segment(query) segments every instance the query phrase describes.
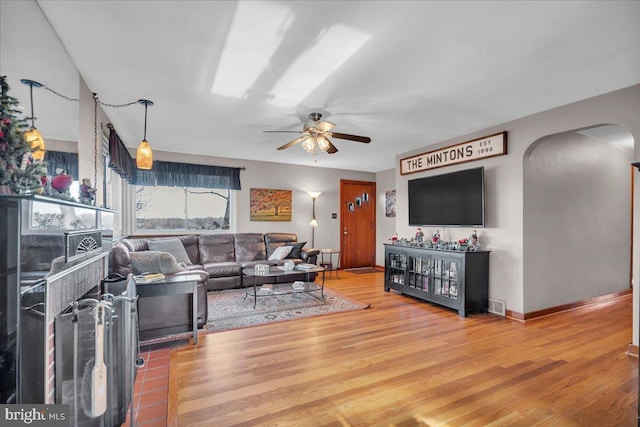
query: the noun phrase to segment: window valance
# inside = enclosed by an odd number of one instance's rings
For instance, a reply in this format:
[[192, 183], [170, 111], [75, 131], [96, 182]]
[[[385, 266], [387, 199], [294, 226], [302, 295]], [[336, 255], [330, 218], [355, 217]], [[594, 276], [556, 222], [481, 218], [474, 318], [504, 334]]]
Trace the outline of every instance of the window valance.
[[135, 178], [136, 170], [135, 162], [126, 148], [124, 144], [114, 129], [110, 126], [109, 143], [109, 154], [110, 158], [109, 163], [109, 167], [112, 169], [128, 182], [132, 182]]
[[51, 176], [56, 176], [56, 169], [61, 169], [66, 171], [68, 175], [72, 176], [75, 181], [79, 180], [78, 153], [72, 153], [46, 150], [44, 160], [47, 165], [47, 174]]
[[164, 186], [210, 188], [240, 190], [240, 168], [189, 164], [172, 162], [154, 161], [152, 170], [142, 170], [137, 168], [133, 159], [114, 129], [110, 129], [109, 148], [111, 158], [109, 166], [131, 184], [146, 186]]

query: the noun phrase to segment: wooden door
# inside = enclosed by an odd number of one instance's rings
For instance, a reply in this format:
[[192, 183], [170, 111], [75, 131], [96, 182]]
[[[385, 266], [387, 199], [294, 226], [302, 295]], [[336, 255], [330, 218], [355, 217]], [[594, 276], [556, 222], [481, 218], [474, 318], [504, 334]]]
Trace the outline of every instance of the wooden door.
[[376, 217], [376, 182], [340, 180], [340, 192], [341, 207], [340, 211], [341, 225], [341, 268], [375, 267]]

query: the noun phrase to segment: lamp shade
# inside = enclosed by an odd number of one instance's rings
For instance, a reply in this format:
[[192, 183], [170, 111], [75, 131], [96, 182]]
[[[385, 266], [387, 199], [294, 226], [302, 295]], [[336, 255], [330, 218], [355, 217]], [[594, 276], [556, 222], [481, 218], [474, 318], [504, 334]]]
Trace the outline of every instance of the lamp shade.
[[139, 169], [150, 170], [153, 164], [153, 157], [151, 148], [149, 143], [144, 139], [140, 144], [137, 149], [136, 156], [136, 164]]
[[310, 137], [308, 137], [302, 142], [301, 146], [302, 144], [303, 149], [309, 153], [314, 153], [315, 151], [315, 142], [314, 138]]
[[45, 155], [45, 145], [42, 137], [39, 131], [36, 128], [32, 128], [24, 132], [24, 140], [28, 143], [31, 148], [32, 154], [34, 160], [42, 161]]
[[329, 149], [330, 145], [330, 143], [328, 139], [323, 136], [318, 136], [317, 139], [318, 148], [323, 152], [325, 152]]
[[310, 221], [309, 225], [313, 227], [317, 227], [318, 225], [317, 221], [315, 218]]
[[313, 191], [307, 191], [307, 193], [312, 199], [316, 199], [317, 198], [322, 194], [321, 192]]

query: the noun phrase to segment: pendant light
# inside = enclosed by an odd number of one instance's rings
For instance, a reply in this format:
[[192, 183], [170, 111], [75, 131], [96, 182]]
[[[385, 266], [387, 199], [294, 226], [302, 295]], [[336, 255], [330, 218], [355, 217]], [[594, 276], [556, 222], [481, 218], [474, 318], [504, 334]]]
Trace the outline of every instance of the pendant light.
[[144, 133], [143, 139], [137, 149], [136, 156], [136, 164], [139, 169], [150, 170], [153, 164], [153, 156], [152, 151], [150, 145], [146, 139], [147, 117], [147, 109], [149, 105], [153, 105], [152, 101], [144, 99], [141, 99], [137, 102], [145, 106]]
[[36, 117], [34, 116], [33, 99], [33, 87], [42, 87], [42, 83], [27, 79], [21, 79], [21, 83], [30, 86], [31, 117], [27, 118], [27, 120], [31, 120], [31, 128], [24, 133], [24, 140], [28, 143], [31, 148], [33, 160], [42, 161], [45, 155], [45, 145], [40, 132], [36, 129], [35, 124]]

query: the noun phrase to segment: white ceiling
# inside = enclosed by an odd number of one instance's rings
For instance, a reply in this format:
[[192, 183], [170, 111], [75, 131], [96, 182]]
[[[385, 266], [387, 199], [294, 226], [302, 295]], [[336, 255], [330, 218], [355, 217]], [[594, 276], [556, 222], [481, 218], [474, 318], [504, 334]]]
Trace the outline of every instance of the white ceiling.
[[[395, 167], [396, 154], [575, 101], [640, 83], [640, 2], [592, 1], [521, 2], [321, 1], [41, 1], [37, 2], [87, 83], [104, 102], [119, 104], [146, 97], [156, 104], [149, 108], [147, 138], [156, 150], [377, 172]], [[339, 153], [311, 155], [298, 146], [280, 152], [275, 149], [294, 138], [296, 134], [264, 134], [263, 130], [300, 130], [306, 115], [313, 111], [324, 112], [324, 118], [338, 125], [334, 131], [372, 137], [371, 145], [334, 139]], [[127, 146], [136, 147], [142, 137], [144, 108], [139, 104], [128, 108], [104, 109]], [[25, 77], [52, 81], [45, 68], [25, 70]]]

